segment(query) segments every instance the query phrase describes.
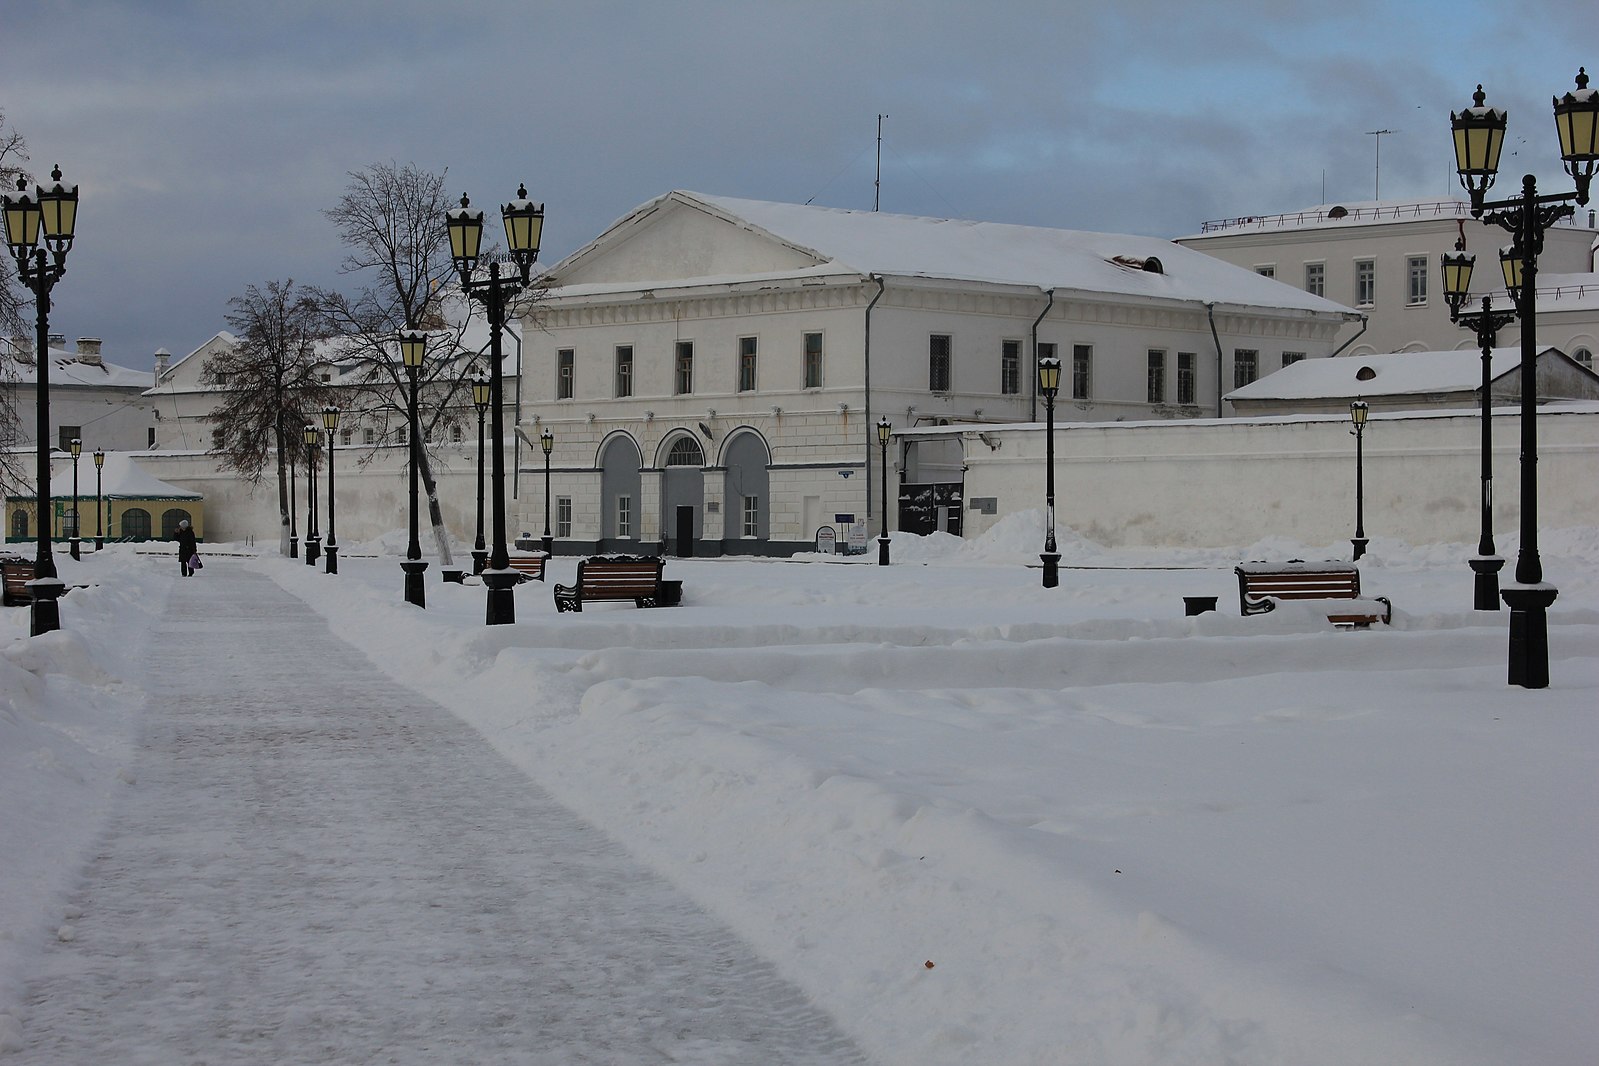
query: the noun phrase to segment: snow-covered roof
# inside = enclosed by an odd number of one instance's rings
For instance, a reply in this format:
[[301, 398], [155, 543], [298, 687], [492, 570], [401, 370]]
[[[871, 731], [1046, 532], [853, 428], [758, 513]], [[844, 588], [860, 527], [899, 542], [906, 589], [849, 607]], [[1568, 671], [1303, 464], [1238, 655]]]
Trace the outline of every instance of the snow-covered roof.
[[[1450, 199], [1395, 199], [1330, 203], [1283, 213], [1243, 216], [1205, 222], [1200, 233], [1179, 238], [1186, 241], [1258, 232], [1277, 232], [1314, 229], [1342, 229], [1412, 223], [1433, 220], [1460, 220], [1479, 225], [1483, 224], [1472, 216], [1469, 200]], [[1582, 228], [1574, 218], [1556, 223], [1564, 228]]]
[[[204, 499], [203, 494], [178, 487], [154, 477], [137, 464], [137, 453], [119, 452], [106, 452], [104, 466], [100, 473], [100, 484], [103, 497], [110, 499]], [[73, 462], [69, 454], [58, 452], [51, 456], [51, 495], [57, 498], [63, 496], [63, 486], [70, 492]], [[96, 473], [91, 452], [85, 450], [78, 459], [79, 499], [95, 497]], [[33, 475], [34, 469], [30, 463], [24, 472], [25, 482], [16, 494], [16, 498], [31, 498], [37, 493]]]
[[1541, 313], [1589, 311], [1599, 310], [1599, 273], [1577, 273], [1559, 274], [1540, 271], [1537, 278], [1538, 302], [1537, 311]]
[[[107, 362], [91, 357], [86, 361], [84, 355], [55, 348], [50, 348], [49, 380], [50, 386], [147, 389], [151, 382], [151, 371], [137, 370]], [[37, 373], [31, 357], [24, 363], [8, 352], [0, 356], [9, 365], [8, 372], [10, 378], [20, 384], [26, 385], [35, 382]]]
[[[1356, 311], [1161, 238], [976, 221], [933, 218], [733, 198], [677, 190], [641, 206], [607, 232], [675, 202], [704, 211], [814, 257], [819, 267], [788, 274], [830, 274], [881, 275], [962, 281], [1254, 307], [1305, 311], [1354, 318]], [[606, 241], [604, 235], [563, 262], [570, 263]], [[575, 292], [588, 287], [576, 285], [560, 291]], [[658, 286], [684, 284], [682, 278]], [[563, 263], [550, 271], [558, 277]]]
[[[1481, 384], [1481, 354], [1477, 349], [1310, 359], [1301, 360], [1226, 394], [1226, 400], [1304, 400], [1328, 397], [1405, 395], [1476, 390]], [[1520, 366], [1520, 347], [1499, 347], [1491, 352], [1490, 373], [1495, 380]]]

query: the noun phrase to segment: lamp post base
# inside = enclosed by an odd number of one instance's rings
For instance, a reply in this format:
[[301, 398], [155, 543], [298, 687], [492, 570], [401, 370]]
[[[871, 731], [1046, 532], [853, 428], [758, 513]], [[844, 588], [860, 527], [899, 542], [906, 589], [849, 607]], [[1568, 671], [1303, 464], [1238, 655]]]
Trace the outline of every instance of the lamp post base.
[[553, 557], [553, 536], [547, 533], [542, 536], [542, 549], [546, 557]]
[[1352, 561], [1359, 561], [1365, 553], [1370, 539], [1363, 537], [1351, 538], [1353, 548]]
[[428, 564], [425, 560], [406, 560], [400, 562], [405, 573], [404, 586], [404, 598], [406, 602], [422, 608], [426, 608], [424, 577]]
[[95, 551], [98, 553], [104, 549], [104, 542], [103, 537], [97, 535], [95, 539]]
[[295, 559], [299, 559], [299, 544], [298, 535], [290, 536], [289, 545], [289, 557]]
[[1474, 573], [1474, 610], [1483, 611], [1497, 611], [1501, 609], [1498, 575], [1505, 563], [1504, 557], [1495, 556], [1477, 556], [1467, 560]]
[[335, 576], [338, 572], [337, 559], [338, 545], [331, 541], [325, 546], [325, 572]]
[[479, 547], [473, 549], [471, 553], [473, 560], [473, 567], [472, 571], [474, 575], [481, 575], [486, 567], [489, 553], [486, 547]]
[[515, 624], [515, 602], [512, 590], [520, 580], [520, 575], [514, 570], [484, 570], [481, 576], [488, 589], [486, 609], [486, 625]]
[[1557, 590], [1549, 584], [1506, 588], [1500, 594], [1510, 610], [1508, 683], [1526, 688], [1546, 688], [1549, 683], [1547, 625], [1546, 609], [1558, 596]]
[[1057, 587], [1059, 582], [1058, 569], [1058, 562], [1061, 556], [1057, 553], [1042, 553], [1040, 557], [1043, 563], [1043, 572], [1042, 585], [1046, 588], [1052, 588]]
[[76, 560], [81, 559], [81, 543], [78, 537], [72, 537], [69, 541], [69, 551], [72, 558]]
[[315, 536], [308, 536], [305, 540], [305, 545], [304, 559], [307, 566], [314, 566], [321, 554], [320, 538]]
[[30, 635], [37, 636], [60, 630], [60, 620], [58, 599], [65, 590], [65, 584], [58, 578], [42, 578], [26, 582], [31, 598]]
[[878, 539], [879, 548], [878, 557], [878, 564], [882, 566], [890, 565], [890, 539], [885, 534]]

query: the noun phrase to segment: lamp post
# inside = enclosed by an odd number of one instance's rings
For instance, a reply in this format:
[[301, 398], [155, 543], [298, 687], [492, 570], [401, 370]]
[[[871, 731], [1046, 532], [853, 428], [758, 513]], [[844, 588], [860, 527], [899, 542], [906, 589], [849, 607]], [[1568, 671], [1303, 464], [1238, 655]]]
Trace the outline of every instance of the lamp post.
[[1510, 609], [1508, 683], [1530, 689], [1548, 686], [1547, 608], [1558, 596], [1557, 588], [1544, 582], [1537, 542], [1536, 328], [1537, 262], [1548, 226], [1576, 212], [1571, 202], [1585, 206], [1599, 154], [1599, 92], [1589, 89], [1585, 67], [1576, 76], [1576, 89], [1552, 101], [1564, 168], [1577, 184], [1574, 192], [1539, 196], [1533, 174], [1524, 176], [1520, 197], [1485, 203], [1485, 197], [1496, 178], [1507, 125], [1507, 112], [1485, 106], [1485, 95], [1479, 84], [1471, 107], [1450, 115], [1458, 175], [1471, 200], [1473, 216], [1506, 230], [1516, 238], [1510, 263], [1505, 265], [1513, 303], [1521, 322], [1520, 418], [1521, 422], [1521, 504], [1520, 545], [1513, 586], [1502, 590], [1501, 597]]
[[323, 406], [322, 413], [323, 426], [326, 431], [328, 468], [327, 477], [328, 511], [328, 534], [324, 549], [326, 561], [325, 572], [334, 575], [338, 574], [337, 559], [337, 547], [335, 527], [335, 479], [334, 468], [335, 434], [339, 424], [341, 411], [337, 406]]
[[492, 399], [491, 381], [484, 373], [480, 372], [473, 378], [472, 391], [473, 403], [477, 414], [478, 428], [476, 536], [472, 553], [474, 561], [473, 572], [476, 576], [486, 568], [488, 554], [484, 533], [484, 523], [485, 417]]
[[419, 373], [425, 361], [428, 338], [426, 333], [411, 328], [400, 332], [399, 341], [403, 364], [408, 378], [407, 437], [409, 448], [409, 496], [407, 557], [401, 564], [405, 574], [404, 587], [404, 601], [425, 609], [424, 573], [428, 565], [421, 557], [419, 538], [418, 494], [418, 452], [419, 446], [418, 393]]
[[303, 440], [307, 449], [308, 483], [308, 522], [305, 540], [305, 561], [308, 566], [314, 566], [320, 555], [320, 537], [317, 525], [317, 495], [315, 473], [318, 446], [320, 441], [320, 430], [313, 423], [306, 423], [303, 430]]
[[1494, 311], [1491, 298], [1484, 295], [1479, 312], [1461, 312], [1468, 295], [1475, 257], [1467, 255], [1458, 243], [1456, 255], [1442, 255], [1444, 290], [1452, 321], [1474, 332], [1481, 350], [1480, 418], [1481, 444], [1480, 504], [1481, 526], [1477, 555], [1467, 561], [1474, 573], [1474, 610], [1495, 611], [1500, 610], [1499, 573], [1505, 560], [1496, 553], [1492, 531], [1493, 484], [1492, 453], [1491, 357], [1499, 329], [1515, 320], [1515, 311]]
[[1058, 358], [1050, 356], [1039, 359], [1037, 368], [1040, 392], [1045, 399], [1046, 413], [1046, 537], [1041, 559], [1043, 563], [1043, 588], [1058, 587], [1058, 562], [1060, 557], [1057, 551], [1055, 529], [1054, 446], [1054, 406], [1060, 383], [1061, 363]]
[[1357, 441], [1356, 456], [1356, 524], [1355, 535], [1352, 539], [1353, 551], [1352, 560], [1357, 561], [1363, 557], [1368, 543], [1363, 526], [1363, 434], [1369, 411], [1369, 404], [1358, 398], [1350, 404], [1350, 415], [1354, 428], [1352, 432]]
[[73, 462], [73, 483], [71, 521], [71, 531], [69, 540], [70, 554], [74, 560], [81, 559], [81, 548], [79, 506], [79, 460], [82, 449], [82, 438], [73, 437], [70, 442], [70, 452]]
[[77, 186], [64, 186], [59, 165], [52, 170], [50, 186], [36, 185], [34, 196], [27, 195], [25, 178], [18, 177], [16, 190], [4, 195], [3, 216], [7, 245], [17, 265], [18, 278], [36, 297], [36, 442], [38, 526], [35, 578], [29, 584], [31, 599], [30, 634], [35, 636], [60, 629], [58, 599], [64, 587], [55, 568], [46, 511], [51, 497], [50, 486], [48, 317], [51, 290], [65, 273], [64, 261], [73, 244], [78, 196]]
[[103, 449], [97, 448], [93, 455], [93, 459], [96, 470], [96, 512], [97, 520], [96, 525], [95, 548], [97, 553], [104, 549], [103, 528], [102, 522], [104, 515], [102, 484], [102, 475], [105, 456]]
[[[295, 473], [292, 462], [288, 466], [289, 512], [290, 518], [289, 557], [295, 559], [300, 558], [297, 521], [296, 484]], [[279, 419], [283, 418], [280, 412]]]
[[887, 449], [891, 439], [893, 426], [885, 416], [877, 422], [877, 435], [881, 456], [882, 514], [879, 542], [878, 565], [883, 566], [890, 566], [890, 549], [888, 504]]
[[521, 576], [510, 568], [505, 536], [502, 370], [502, 332], [507, 315], [507, 299], [526, 287], [538, 254], [544, 216], [543, 206], [528, 199], [525, 186], [519, 186], [515, 200], [501, 207], [509, 254], [517, 274], [501, 278], [499, 261], [490, 262], [488, 279], [473, 280], [481, 247], [484, 211], [471, 209], [469, 198], [463, 194], [460, 207], [448, 211], [446, 218], [452, 256], [467, 298], [482, 303], [491, 327], [490, 360], [493, 503], [493, 547], [488, 567], [481, 574], [487, 588], [486, 625], [509, 624], [516, 620], [512, 589]]
[[546, 427], [541, 431], [540, 444], [544, 457], [544, 528], [542, 536], [543, 553], [548, 557], [553, 555], [553, 540], [550, 524], [550, 464], [554, 441], [553, 433]]

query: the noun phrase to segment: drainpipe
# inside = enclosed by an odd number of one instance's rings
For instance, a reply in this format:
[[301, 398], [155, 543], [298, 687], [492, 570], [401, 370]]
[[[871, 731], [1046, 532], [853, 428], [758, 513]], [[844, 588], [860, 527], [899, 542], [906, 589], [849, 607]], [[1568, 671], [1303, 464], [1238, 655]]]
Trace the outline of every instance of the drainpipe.
[[1031, 334], [1032, 356], [1033, 364], [1029, 376], [1032, 382], [1030, 390], [1030, 422], [1037, 422], [1037, 401], [1038, 379], [1037, 365], [1038, 361], [1038, 326], [1051, 310], [1055, 297], [1055, 288], [1051, 287], [1046, 293], [1049, 299], [1044, 308], [1032, 325]]
[[1360, 329], [1350, 338], [1329, 356], [1329, 358], [1338, 356], [1365, 332], [1369, 324], [1369, 317], [1363, 314], [1359, 316], [1361, 324]]
[[1215, 302], [1204, 303], [1207, 312], [1217, 356], [1217, 368], [1216, 377], [1218, 394], [1216, 418], [1223, 417], [1222, 405], [1223, 359], [1223, 352], [1215, 321], [1214, 312]]
[[[867, 528], [869, 532], [873, 514], [872, 452], [874, 427], [871, 387], [871, 323], [873, 309], [885, 291], [886, 283], [882, 276], [872, 274], [868, 277], [877, 283], [879, 289], [865, 308], [864, 371], [865, 410], [863, 419], [865, 444], [865, 472]], [[888, 530], [884, 529], [880, 533], [886, 535]]]

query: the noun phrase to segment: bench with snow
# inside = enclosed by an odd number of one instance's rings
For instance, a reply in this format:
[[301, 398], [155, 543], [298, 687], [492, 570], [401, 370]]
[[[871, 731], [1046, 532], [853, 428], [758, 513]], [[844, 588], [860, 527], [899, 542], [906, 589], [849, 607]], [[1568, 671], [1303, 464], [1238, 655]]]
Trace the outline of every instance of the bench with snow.
[[517, 571], [519, 575], [519, 583], [530, 581], [544, 581], [547, 556], [540, 554], [526, 555], [510, 555], [507, 562], [508, 568]]
[[26, 584], [35, 578], [35, 562], [19, 557], [8, 555], [0, 558], [0, 575], [3, 575], [3, 594], [0, 594], [0, 602], [7, 606], [31, 603], [32, 595]]
[[660, 557], [596, 556], [579, 562], [575, 586], [555, 585], [553, 593], [558, 612], [581, 611], [584, 601], [633, 600], [638, 607], [673, 606], [662, 579], [663, 561]]
[[1354, 565], [1335, 561], [1309, 563], [1299, 560], [1284, 562], [1252, 561], [1237, 565], [1242, 616], [1271, 612], [1279, 600], [1299, 601], [1324, 611], [1332, 624], [1341, 628], [1367, 627], [1378, 621], [1390, 624], [1392, 608], [1386, 597], [1362, 598], [1360, 588], [1360, 572]]

